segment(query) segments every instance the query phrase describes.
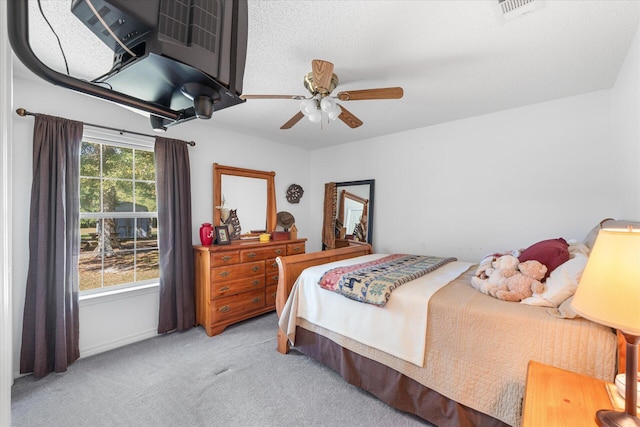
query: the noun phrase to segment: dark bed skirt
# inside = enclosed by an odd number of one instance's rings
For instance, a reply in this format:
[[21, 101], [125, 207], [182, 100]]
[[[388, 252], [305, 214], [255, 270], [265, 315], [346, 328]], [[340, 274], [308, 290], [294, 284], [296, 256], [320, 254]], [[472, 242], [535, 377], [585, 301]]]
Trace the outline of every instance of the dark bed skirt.
[[347, 382], [367, 391], [394, 408], [416, 415], [433, 424], [440, 427], [472, 427], [476, 426], [489, 427], [503, 427], [508, 425], [501, 421], [451, 400], [393, 369], [373, 360], [346, 349], [325, 337], [297, 326], [295, 349], [339, 373]]

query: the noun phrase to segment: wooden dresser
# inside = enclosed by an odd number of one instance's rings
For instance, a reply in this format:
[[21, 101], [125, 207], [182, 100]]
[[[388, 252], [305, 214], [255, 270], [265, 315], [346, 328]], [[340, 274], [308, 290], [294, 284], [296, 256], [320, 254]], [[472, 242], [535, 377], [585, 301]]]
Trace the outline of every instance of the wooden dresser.
[[204, 327], [209, 337], [221, 333], [228, 325], [271, 311], [275, 310], [276, 291], [278, 282], [278, 266], [275, 260], [277, 256], [293, 255], [305, 253], [305, 239], [262, 242], [256, 240], [244, 241], [233, 241], [230, 245], [194, 246], [196, 322]]

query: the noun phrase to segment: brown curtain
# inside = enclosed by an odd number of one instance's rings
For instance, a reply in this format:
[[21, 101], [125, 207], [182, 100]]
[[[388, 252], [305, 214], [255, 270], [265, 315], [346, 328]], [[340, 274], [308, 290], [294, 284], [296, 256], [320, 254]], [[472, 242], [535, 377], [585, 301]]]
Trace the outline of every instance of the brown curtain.
[[83, 131], [83, 123], [36, 113], [34, 126], [33, 149], [33, 179], [32, 183], [29, 234], [29, 261], [24, 312], [20, 368], [21, 373], [33, 372], [35, 378], [43, 377], [50, 372], [64, 372], [71, 363], [79, 358], [78, 288], [79, 278], [78, 267], [79, 245], [79, 187], [80, 147]]
[[156, 137], [155, 146], [155, 156], [159, 238], [160, 295], [158, 333], [163, 333], [175, 330], [187, 330], [195, 325], [194, 278], [194, 267], [192, 241], [190, 166], [187, 144], [183, 141], [168, 138]]
[[331, 249], [335, 249], [335, 225], [337, 197], [337, 187], [335, 182], [325, 183], [324, 208], [324, 212], [322, 236], [323, 250]]

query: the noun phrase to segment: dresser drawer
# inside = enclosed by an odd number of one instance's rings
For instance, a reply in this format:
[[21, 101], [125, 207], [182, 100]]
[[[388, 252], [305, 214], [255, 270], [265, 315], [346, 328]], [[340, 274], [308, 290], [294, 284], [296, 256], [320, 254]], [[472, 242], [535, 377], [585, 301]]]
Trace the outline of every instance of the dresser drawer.
[[214, 283], [221, 281], [233, 280], [243, 278], [264, 274], [264, 261], [258, 261], [250, 263], [211, 268], [211, 282]]
[[265, 300], [266, 306], [274, 306], [276, 297], [277, 286], [273, 285], [275, 286], [270, 286], [266, 287]]
[[265, 266], [266, 286], [277, 285], [278, 281], [279, 275], [278, 265], [275, 259], [269, 259], [265, 261]]
[[230, 252], [214, 252], [210, 254], [210, 265], [213, 267], [236, 264], [240, 262], [240, 256], [239, 251], [232, 251]]
[[265, 307], [265, 296], [264, 289], [260, 289], [253, 291], [245, 292], [238, 294], [217, 299], [212, 301], [211, 308], [211, 322], [217, 322], [241, 316], [248, 312]]
[[270, 258], [274, 258], [278, 256], [282, 256], [286, 255], [286, 245], [281, 245], [279, 246], [271, 246], [262, 248], [258, 248], [246, 249], [240, 251], [240, 258], [241, 262], [248, 262], [252, 261], [265, 260]]
[[277, 285], [278, 283], [278, 277], [279, 279], [278, 271], [274, 271], [276, 272], [269, 272], [265, 275], [266, 277], [265, 286]]
[[278, 265], [275, 258], [271, 259], [269, 259], [265, 260], [265, 268], [266, 274], [270, 274], [274, 272], [277, 273], [278, 271]]
[[213, 299], [235, 294], [246, 291], [251, 290], [264, 288], [265, 284], [265, 277], [262, 275], [233, 280], [212, 281], [210, 291], [210, 298]]
[[296, 243], [288, 244], [286, 250], [286, 255], [293, 255], [305, 253], [305, 243], [303, 242], [298, 242], [300, 243]]

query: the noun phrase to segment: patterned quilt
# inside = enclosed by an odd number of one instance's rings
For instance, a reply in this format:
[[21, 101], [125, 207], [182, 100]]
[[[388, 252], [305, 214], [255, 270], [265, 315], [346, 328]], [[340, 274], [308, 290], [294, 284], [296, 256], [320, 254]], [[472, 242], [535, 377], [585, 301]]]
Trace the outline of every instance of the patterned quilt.
[[319, 284], [322, 288], [337, 292], [350, 299], [382, 307], [386, 304], [393, 290], [401, 285], [424, 275], [456, 259], [452, 257], [440, 257], [398, 254], [394, 254], [370, 262], [344, 267], [340, 267], [329, 270], [320, 279]]

